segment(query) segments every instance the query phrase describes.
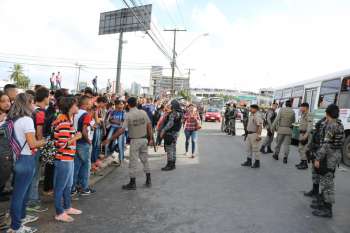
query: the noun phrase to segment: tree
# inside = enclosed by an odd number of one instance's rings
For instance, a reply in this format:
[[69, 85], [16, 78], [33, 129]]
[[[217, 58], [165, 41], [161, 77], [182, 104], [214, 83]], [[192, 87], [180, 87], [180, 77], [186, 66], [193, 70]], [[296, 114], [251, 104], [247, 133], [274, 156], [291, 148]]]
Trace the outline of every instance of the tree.
[[182, 90], [180, 91], [179, 91], [178, 95], [184, 98], [184, 99], [189, 101], [191, 98], [191, 97], [188, 91]]
[[18, 64], [14, 64], [13, 69], [12, 67], [12, 72], [10, 76], [10, 79], [15, 82], [15, 83], [19, 88], [26, 89], [28, 88], [30, 83], [30, 79], [24, 74], [22, 65]]

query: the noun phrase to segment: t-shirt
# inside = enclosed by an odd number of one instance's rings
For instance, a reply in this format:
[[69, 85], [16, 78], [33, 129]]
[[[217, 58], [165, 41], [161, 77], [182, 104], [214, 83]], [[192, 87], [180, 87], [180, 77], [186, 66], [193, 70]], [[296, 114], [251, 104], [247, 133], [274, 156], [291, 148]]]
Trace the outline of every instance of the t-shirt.
[[153, 115], [155, 111], [155, 106], [152, 104], [145, 104], [142, 108], [147, 114], [150, 120], [153, 121]]
[[147, 124], [151, 122], [145, 111], [137, 109], [138, 108], [131, 108], [129, 112], [126, 115], [125, 122], [124, 120], [123, 127], [124, 129], [128, 129], [130, 139], [137, 139], [142, 138], [147, 136]]
[[[87, 113], [87, 111], [82, 109], [79, 109], [78, 113], [74, 116], [74, 127], [77, 131], [79, 129], [78, 124], [81, 117], [83, 117], [82, 122], [82, 126], [87, 126], [88, 135], [90, 140], [92, 140], [92, 138], [90, 138], [91, 132], [92, 131], [91, 128], [92, 117], [91, 114]], [[85, 139], [83, 138], [78, 141], [79, 142], [85, 142]]]
[[[124, 111], [113, 111], [111, 114], [111, 119], [120, 121], [124, 121], [125, 115]], [[122, 124], [118, 125], [119, 124], [111, 124], [111, 126], [115, 128], [119, 128], [122, 127]]]
[[29, 146], [26, 142], [25, 134], [28, 133], [35, 133], [34, 123], [32, 118], [27, 116], [25, 116], [18, 119], [14, 122], [14, 131], [19, 144], [21, 147], [26, 143], [21, 153], [21, 154], [26, 155], [32, 155], [32, 152]]
[[[34, 119], [33, 117], [34, 123], [34, 125], [35, 127], [40, 126], [44, 126], [45, 120], [45, 109], [37, 108], [34, 113]], [[44, 129], [41, 130], [44, 131]]]

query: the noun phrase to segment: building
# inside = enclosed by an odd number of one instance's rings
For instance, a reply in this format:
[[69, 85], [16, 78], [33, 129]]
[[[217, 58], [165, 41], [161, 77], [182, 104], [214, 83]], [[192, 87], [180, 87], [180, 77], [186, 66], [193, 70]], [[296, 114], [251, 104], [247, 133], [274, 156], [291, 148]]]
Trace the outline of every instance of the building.
[[[166, 95], [170, 93], [172, 88], [172, 77], [168, 75], [164, 75], [163, 72], [163, 68], [160, 66], [153, 66], [151, 70], [150, 79], [150, 89], [149, 91], [150, 95], [157, 96], [161, 96]], [[174, 86], [175, 92], [178, 92], [183, 90], [187, 92], [190, 88], [190, 83], [188, 77], [175, 77], [174, 80]]]
[[134, 82], [132, 82], [130, 90], [130, 94], [135, 96], [139, 96], [141, 93], [141, 88], [142, 88], [141, 84]]

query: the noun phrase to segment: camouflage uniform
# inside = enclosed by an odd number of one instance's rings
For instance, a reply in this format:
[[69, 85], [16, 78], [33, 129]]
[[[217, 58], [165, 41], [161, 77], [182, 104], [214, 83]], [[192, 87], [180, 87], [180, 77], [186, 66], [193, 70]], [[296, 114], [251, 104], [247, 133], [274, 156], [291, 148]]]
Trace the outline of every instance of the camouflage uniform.
[[236, 108], [231, 108], [229, 111], [229, 118], [228, 116], [229, 122], [229, 132], [233, 135], [235, 135], [236, 129], [236, 118], [237, 112]]
[[274, 137], [274, 130], [272, 126], [273, 122], [276, 117], [276, 115], [275, 110], [271, 108], [271, 109], [268, 110], [266, 117], [266, 126], [267, 132], [268, 132], [266, 137], [263, 143], [262, 142], [262, 147], [266, 147], [270, 148], [272, 144]]
[[[323, 134], [321, 138], [321, 147], [319, 151], [316, 156], [316, 160], [320, 161], [320, 184], [324, 202], [331, 204], [335, 202], [334, 193], [335, 195], [335, 186], [334, 181], [336, 168], [339, 164], [341, 160], [341, 149], [343, 145], [344, 141], [344, 129], [343, 125], [339, 119], [335, 119], [325, 123], [323, 130], [322, 129]], [[324, 161], [324, 167], [322, 165]]]
[[[169, 115], [167, 121], [165, 125], [162, 129], [162, 131], [164, 134], [164, 144], [165, 150], [167, 154], [167, 160], [170, 161], [175, 162], [176, 160], [176, 145], [179, 131], [173, 130], [172, 129], [174, 125], [176, 120], [180, 118], [181, 120], [181, 113], [177, 111], [172, 111]], [[173, 140], [167, 140], [167, 137], [171, 139]]]

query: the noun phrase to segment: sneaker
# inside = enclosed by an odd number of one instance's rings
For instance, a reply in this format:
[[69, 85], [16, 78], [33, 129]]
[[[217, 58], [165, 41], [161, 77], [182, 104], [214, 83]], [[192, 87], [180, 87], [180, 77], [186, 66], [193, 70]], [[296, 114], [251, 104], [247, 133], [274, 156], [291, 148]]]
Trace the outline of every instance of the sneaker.
[[82, 190], [80, 193], [81, 196], [88, 196], [96, 192], [97, 191], [91, 188], [86, 189], [88, 190]]
[[78, 190], [76, 189], [72, 191], [71, 192], [71, 196], [77, 196], [78, 194]]
[[38, 231], [38, 229], [31, 227], [22, 226], [22, 227], [17, 230], [9, 229], [5, 232], [10, 233], [34, 233]]
[[37, 205], [30, 205], [26, 207], [26, 210], [29, 212], [40, 213], [44, 212], [48, 210], [48, 208], [44, 207], [43, 207], [39, 204], [35, 204]]
[[62, 213], [62, 214], [55, 216], [55, 220], [60, 221], [58, 222], [62, 222], [69, 223], [74, 221], [74, 218], [73, 218], [66, 213]]
[[40, 217], [32, 215], [28, 215], [23, 219], [22, 220], [22, 225], [23, 225], [37, 221], [39, 218]]
[[185, 156], [189, 156], [189, 153], [187, 152], [184, 153]]
[[67, 210], [65, 210], [65, 212], [66, 214], [71, 215], [78, 215], [82, 214], [82, 211], [77, 209], [71, 208]]

